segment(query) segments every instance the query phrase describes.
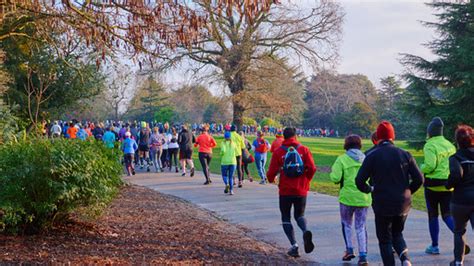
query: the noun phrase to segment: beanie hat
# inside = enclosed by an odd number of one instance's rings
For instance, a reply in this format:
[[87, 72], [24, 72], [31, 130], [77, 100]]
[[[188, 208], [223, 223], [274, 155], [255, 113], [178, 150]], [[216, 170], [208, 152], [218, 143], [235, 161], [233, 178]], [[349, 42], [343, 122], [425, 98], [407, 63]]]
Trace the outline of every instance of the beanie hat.
[[438, 136], [442, 136], [443, 134], [444, 123], [440, 117], [434, 117], [427, 127], [427, 132], [430, 138], [431, 137]]
[[227, 130], [224, 134], [224, 138], [226, 139], [230, 139], [231, 137], [231, 133], [228, 131]]
[[395, 131], [391, 123], [387, 121], [383, 121], [378, 125], [377, 130], [377, 138], [379, 141], [384, 140], [394, 140], [395, 138]]
[[231, 131], [236, 131], [236, 126], [234, 125], [231, 126]]
[[131, 132], [128, 131], [125, 133], [125, 137], [131, 137]]
[[283, 137], [283, 133], [282, 130], [278, 130], [276, 134], [276, 137]]

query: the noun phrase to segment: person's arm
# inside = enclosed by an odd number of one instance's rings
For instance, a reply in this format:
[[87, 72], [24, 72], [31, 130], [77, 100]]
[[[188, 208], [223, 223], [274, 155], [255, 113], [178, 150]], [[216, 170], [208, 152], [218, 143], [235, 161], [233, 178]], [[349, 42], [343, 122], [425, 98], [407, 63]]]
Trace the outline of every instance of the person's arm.
[[372, 188], [372, 187], [367, 184], [367, 182], [371, 176], [372, 162], [371, 157], [367, 157], [362, 164], [361, 168], [359, 170], [355, 180], [357, 188], [362, 192], [367, 193], [371, 193], [373, 189]]
[[254, 140], [251, 146], [251, 150], [255, 152], [257, 147], [256, 147], [258, 144], [257, 140]]
[[271, 159], [268, 171], [267, 172], [267, 180], [271, 183], [273, 183], [275, 180], [276, 176], [278, 173], [281, 167], [279, 160], [279, 155], [278, 157], [276, 152], [271, 158]]
[[271, 148], [271, 147], [270, 143], [266, 140], [265, 140], [267, 147], [268, 150], [272, 149]]
[[336, 184], [339, 184], [341, 181], [343, 173], [343, 166], [339, 157], [338, 157], [333, 165], [332, 164], [330, 176], [330, 180]]
[[437, 157], [434, 149], [431, 147], [427, 145], [426, 144], [423, 151], [424, 153], [424, 162], [421, 166], [421, 171], [425, 174], [429, 174], [433, 172], [436, 169], [437, 165]]
[[201, 136], [199, 136], [194, 143], [194, 147], [198, 147], [199, 145], [199, 143]]
[[305, 166], [305, 173], [306, 177], [310, 180], [313, 178], [315, 173], [316, 173], [317, 169], [316, 165], [315, 165], [313, 157], [311, 151], [306, 147], [304, 147], [305, 152], [304, 153], [303, 162]]
[[462, 179], [463, 174], [463, 170], [461, 165], [459, 161], [456, 157], [452, 156], [449, 159], [449, 163], [450, 173], [447, 181], [446, 188], [449, 189], [453, 188], [458, 184], [459, 184]]
[[210, 147], [213, 148], [215, 148], [217, 145], [217, 143], [213, 137], [211, 135], [210, 139], [211, 143]]
[[134, 139], [133, 142], [133, 148], [135, 152], [138, 150], [138, 145], [136, 141]]
[[408, 170], [411, 178], [411, 182], [410, 183], [409, 188], [412, 194], [414, 194], [422, 185], [424, 180], [423, 179], [423, 175], [418, 167], [414, 159], [410, 154], [409, 163], [409, 168]]

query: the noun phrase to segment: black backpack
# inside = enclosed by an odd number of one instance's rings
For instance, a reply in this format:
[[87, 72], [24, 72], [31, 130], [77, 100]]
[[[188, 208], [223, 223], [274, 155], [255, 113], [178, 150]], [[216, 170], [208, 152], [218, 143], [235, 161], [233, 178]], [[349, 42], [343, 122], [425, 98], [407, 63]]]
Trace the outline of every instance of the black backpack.
[[302, 159], [300, 155], [297, 150], [300, 146], [300, 145], [295, 146], [297, 147], [289, 146], [291, 147], [281, 146], [282, 149], [286, 151], [286, 153], [284, 157], [284, 164], [282, 168], [283, 172], [284, 172], [285, 176], [292, 178], [298, 177], [304, 174], [304, 164]]

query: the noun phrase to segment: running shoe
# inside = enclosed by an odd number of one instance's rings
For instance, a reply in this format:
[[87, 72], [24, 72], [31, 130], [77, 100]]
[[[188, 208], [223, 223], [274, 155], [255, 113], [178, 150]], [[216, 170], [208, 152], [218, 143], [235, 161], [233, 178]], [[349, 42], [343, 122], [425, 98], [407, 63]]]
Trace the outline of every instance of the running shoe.
[[358, 266], [362, 266], [369, 265], [368, 261], [366, 256], [360, 256], [358, 262]]
[[352, 259], [356, 257], [354, 253], [353, 252], [345, 251], [345, 252], [342, 258], [343, 261], [351, 261]]
[[230, 186], [228, 185], [226, 185], [224, 192], [225, 193], [227, 194], [229, 192]]
[[230, 190], [229, 195], [234, 195], [234, 194], [233, 190]]
[[136, 173], [134, 169], [132, 171], [132, 175], [135, 175]]
[[239, 181], [238, 186], [240, 188], [242, 188], [243, 184], [242, 186], [242, 181]]
[[412, 266], [412, 264], [410, 260], [407, 259], [402, 262], [402, 266]]
[[[176, 173], [180, 172], [179, 171], [177, 166], [176, 169]], [[171, 170], [170, 169], [170, 171], [171, 171]]]
[[261, 185], [266, 184], [266, 179], [265, 181], [264, 179], [260, 181], [259, 184], [263, 184]]
[[187, 173], [182, 173], [181, 177], [182, 175], [184, 177], [186, 174]]
[[288, 250], [287, 255], [288, 255], [292, 257], [296, 257], [295, 258], [300, 256], [298, 250], [298, 246], [293, 246]]
[[253, 179], [250, 175], [248, 178], [250, 182], [253, 182]]
[[463, 266], [463, 262], [461, 262], [451, 261], [449, 265], [452, 266]]
[[425, 253], [433, 255], [439, 255], [440, 253], [439, 247], [435, 247], [431, 245], [429, 246], [425, 249]]
[[190, 176], [193, 177], [195, 173], [195, 169], [193, 168], [191, 168]]
[[304, 232], [303, 236], [304, 244], [304, 248], [306, 253], [311, 253], [314, 249], [315, 246], [314, 245], [312, 241], [312, 232], [308, 230]]
[[150, 167], [148, 165], [147, 169], [147, 172], [150, 172]]
[[464, 254], [467, 255], [471, 252], [471, 250], [470, 246], [466, 244], [465, 247], [465, 249]]
[[208, 181], [204, 182], [203, 186], [204, 185], [209, 185], [210, 183], [211, 182]]

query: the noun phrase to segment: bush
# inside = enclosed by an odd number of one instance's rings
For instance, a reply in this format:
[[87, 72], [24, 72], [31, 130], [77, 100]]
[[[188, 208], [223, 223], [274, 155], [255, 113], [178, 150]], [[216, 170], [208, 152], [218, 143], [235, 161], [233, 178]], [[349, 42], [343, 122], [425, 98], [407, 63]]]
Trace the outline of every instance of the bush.
[[271, 118], [266, 118], [262, 119], [262, 120], [260, 124], [262, 127], [265, 126], [273, 127], [277, 128], [281, 128], [282, 126], [279, 122]]
[[254, 126], [258, 124], [255, 119], [248, 117], [243, 117], [243, 124], [246, 125], [250, 126]]
[[79, 207], [93, 207], [106, 204], [114, 197], [122, 183], [121, 178], [122, 169], [119, 159], [119, 151], [107, 149], [102, 143], [94, 141], [86, 142], [71, 140], [51, 140], [34, 139], [7, 144], [0, 147], [0, 208], [3, 212], [0, 222], [1, 230], [10, 233], [34, 233], [47, 228], [57, 222], [64, 221], [73, 210]]

